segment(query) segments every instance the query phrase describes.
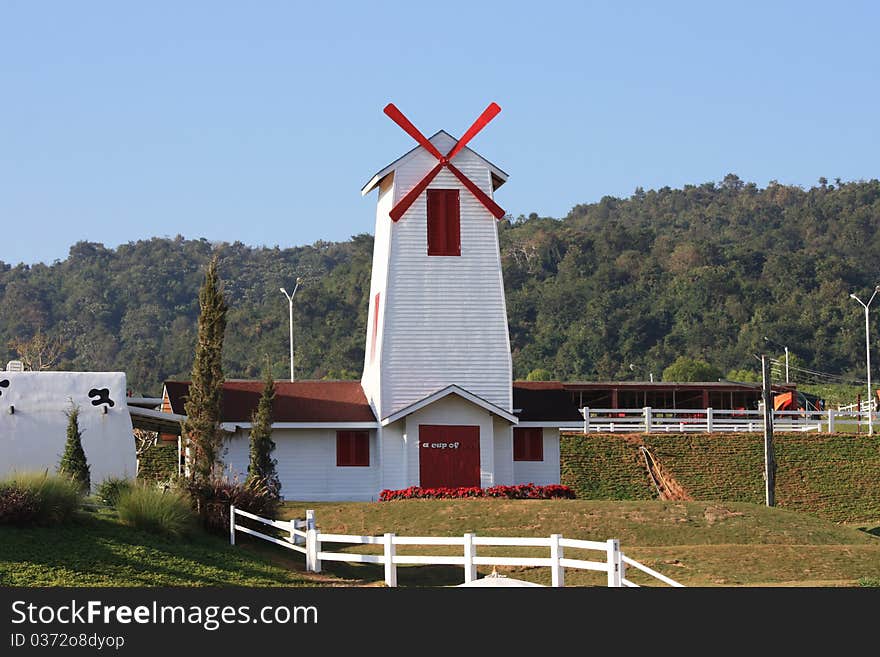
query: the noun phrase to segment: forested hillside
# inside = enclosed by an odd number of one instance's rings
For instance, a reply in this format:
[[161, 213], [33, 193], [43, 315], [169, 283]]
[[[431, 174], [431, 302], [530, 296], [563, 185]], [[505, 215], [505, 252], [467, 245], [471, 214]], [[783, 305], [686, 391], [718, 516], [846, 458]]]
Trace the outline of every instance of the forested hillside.
[[[723, 182], [636, 192], [628, 199], [606, 197], [597, 203], [577, 206], [563, 219], [528, 216], [502, 221], [499, 225], [515, 375], [520, 378], [539, 368], [561, 379], [648, 379], [682, 355], [702, 358], [724, 372], [734, 368], [757, 369], [753, 354], [767, 348], [763, 335], [787, 346], [809, 368], [864, 378], [864, 311], [848, 294], [867, 295], [880, 280], [880, 181], [820, 183], [809, 190], [773, 183], [762, 189], [729, 175]], [[59, 341], [64, 349], [58, 368], [126, 371], [135, 393], [158, 394], [164, 378], [189, 376], [194, 346], [198, 291], [204, 264], [217, 251], [230, 307], [225, 353], [227, 377], [256, 377], [268, 356], [279, 378], [288, 372], [288, 308], [279, 286], [290, 290], [297, 275], [305, 279], [293, 301], [297, 378], [358, 378], [362, 366], [373, 237], [360, 233], [346, 242], [282, 249], [193, 240], [156, 238], [111, 248], [83, 241], [71, 247], [68, 258], [50, 265], [0, 265], [0, 361], [14, 357], [13, 341], [31, 338], [38, 331]], [[286, 241], [297, 239], [293, 227]]]

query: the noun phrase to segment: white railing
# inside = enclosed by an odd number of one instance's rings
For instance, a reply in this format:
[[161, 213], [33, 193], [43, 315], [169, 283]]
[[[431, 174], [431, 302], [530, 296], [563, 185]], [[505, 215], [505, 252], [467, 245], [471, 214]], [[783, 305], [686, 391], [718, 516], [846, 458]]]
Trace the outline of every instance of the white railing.
[[[763, 410], [697, 409], [666, 409], [649, 407], [621, 409], [583, 407], [580, 411], [584, 419], [582, 424], [562, 427], [560, 431], [576, 433], [618, 433], [759, 432], [763, 431]], [[867, 412], [828, 409], [821, 411], [773, 411], [774, 430], [778, 432], [857, 432], [867, 425]]]
[[[307, 571], [321, 572], [323, 561], [384, 564], [385, 584], [390, 587], [397, 587], [397, 565], [457, 565], [463, 567], [465, 583], [477, 580], [477, 565], [547, 567], [551, 569], [551, 586], [564, 587], [566, 568], [607, 572], [607, 587], [634, 587], [638, 586], [626, 578], [626, 570], [629, 565], [673, 587], [682, 587], [683, 585], [624, 555], [616, 538], [601, 542], [565, 538], [557, 533], [547, 537], [485, 537], [470, 533], [453, 537], [409, 537], [386, 533], [381, 536], [369, 536], [323, 533], [316, 527], [314, 511], [308, 509], [305, 520], [274, 521], [237, 509], [234, 505], [230, 507], [230, 544], [235, 545], [236, 530], [304, 554]], [[510, 557], [478, 555], [477, 546], [540, 547], [549, 549], [549, 557]], [[462, 548], [462, 555], [397, 555], [397, 545], [451, 546]], [[382, 554], [362, 554], [328, 551], [324, 549], [327, 544], [366, 545], [382, 545]], [[282, 530], [288, 534], [281, 538], [271, 536], [236, 523], [239, 516]], [[565, 557], [565, 548], [603, 552], [602, 560], [593, 561]]]

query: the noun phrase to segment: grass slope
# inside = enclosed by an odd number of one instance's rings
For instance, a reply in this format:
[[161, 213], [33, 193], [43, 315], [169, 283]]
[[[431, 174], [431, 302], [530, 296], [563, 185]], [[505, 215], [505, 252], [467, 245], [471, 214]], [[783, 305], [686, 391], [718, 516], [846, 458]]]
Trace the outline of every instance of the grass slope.
[[[303, 517], [305, 508], [315, 508], [319, 528], [325, 532], [378, 536], [387, 531], [410, 536], [449, 536], [472, 532], [488, 536], [546, 536], [558, 532], [566, 537], [593, 540], [620, 539], [623, 553], [689, 586], [738, 585], [856, 585], [861, 578], [880, 578], [880, 537], [853, 527], [841, 526], [806, 514], [745, 503], [693, 502], [556, 500], [483, 500], [410, 500], [382, 503], [287, 503], [283, 511], [286, 517]], [[399, 567], [400, 585], [429, 585], [462, 583], [460, 566]], [[373, 583], [382, 582], [381, 565], [327, 563], [324, 568], [337, 575]], [[514, 577], [549, 584], [548, 568], [501, 568], [497, 570]], [[566, 585], [603, 585], [603, 574], [570, 570], [566, 572]], [[546, 549], [479, 547], [480, 554], [548, 556]], [[398, 554], [460, 554], [456, 548], [400, 546]], [[594, 560], [603, 558], [597, 552], [566, 550], [566, 556]], [[630, 569], [631, 579], [646, 586], [660, 583]], [[373, 546], [345, 548], [356, 552], [376, 552]], [[490, 572], [492, 567], [479, 567], [481, 575]]]
[[312, 584], [302, 574], [274, 562], [268, 557], [252, 550], [233, 548], [223, 539], [201, 533], [189, 539], [172, 539], [136, 530], [124, 525], [111, 513], [103, 512], [96, 514], [82, 514], [76, 522], [59, 526], [27, 528], [0, 526], [0, 586], [307, 586]]
[[[656, 499], [638, 448], [644, 444], [668, 473], [696, 500], [714, 500], [759, 503], [763, 502], [763, 439], [760, 434], [656, 434], [565, 436], [561, 439], [561, 463], [562, 483], [572, 486], [583, 499]], [[871, 521], [880, 517], [880, 448], [880, 436], [805, 433], [776, 435], [777, 479], [776, 495], [778, 507], [807, 512], [837, 522]]]

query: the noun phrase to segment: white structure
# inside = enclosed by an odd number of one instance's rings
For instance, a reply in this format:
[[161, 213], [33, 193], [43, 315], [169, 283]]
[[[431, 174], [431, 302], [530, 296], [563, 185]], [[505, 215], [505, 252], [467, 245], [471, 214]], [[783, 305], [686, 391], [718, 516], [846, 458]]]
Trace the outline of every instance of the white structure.
[[120, 372], [10, 372], [0, 372], [0, 477], [18, 471], [56, 471], [66, 442], [67, 415], [72, 403], [80, 407], [79, 424], [82, 435], [82, 444], [90, 469], [91, 482], [94, 487], [107, 477], [134, 477], [136, 473], [136, 458], [131, 419], [126, 403], [126, 376]]
[[[523, 483], [559, 484], [559, 428], [579, 419], [574, 402], [567, 417], [550, 418], [516, 403], [496, 220], [505, 212], [494, 203], [493, 194], [507, 179], [506, 173], [464, 145], [501, 110], [492, 103], [460, 140], [441, 130], [427, 140], [392, 104], [384, 111], [418, 141], [418, 146], [375, 174], [362, 190], [362, 194], [378, 191], [374, 252], [362, 382], [316, 382], [276, 383], [273, 436], [284, 498], [304, 500], [375, 500], [382, 488], [476, 486]], [[250, 418], [259, 397], [261, 382], [229, 382], [224, 391], [224, 417], [231, 435], [226, 460], [232, 474], [243, 479], [247, 467]], [[188, 383], [167, 382], [164, 410], [181, 415]], [[527, 399], [534, 399], [536, 390], [524, 389]]]

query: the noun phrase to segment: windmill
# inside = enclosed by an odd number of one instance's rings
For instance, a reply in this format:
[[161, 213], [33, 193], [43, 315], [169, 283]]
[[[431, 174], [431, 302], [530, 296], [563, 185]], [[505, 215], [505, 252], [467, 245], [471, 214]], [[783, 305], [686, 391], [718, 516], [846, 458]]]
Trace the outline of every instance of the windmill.
[[376, 173], [362, 189], [362, 195], [378, 190], [370, 302], [362, 383], [367, 398], [382, 420], [452, 384], [508, 412], [512, 407], [512, 369], [496, 220], [506, 214], [491, 196], [507, 179], [507, 173], [467, 146], [501, 110], [493, 101], [458, 139], [442, 130], [427, 138], [392, 102], [383, 111], [419, 145]]

